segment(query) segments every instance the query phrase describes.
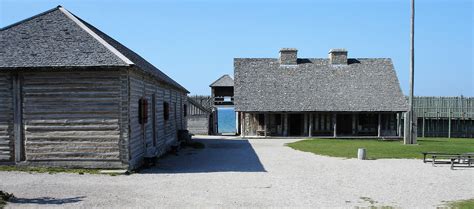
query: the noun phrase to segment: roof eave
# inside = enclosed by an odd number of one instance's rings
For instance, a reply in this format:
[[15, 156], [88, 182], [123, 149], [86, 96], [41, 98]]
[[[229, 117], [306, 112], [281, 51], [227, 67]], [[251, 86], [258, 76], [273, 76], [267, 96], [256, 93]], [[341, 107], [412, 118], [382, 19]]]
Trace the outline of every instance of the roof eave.
[[86, 32], [94, 38], [111, 52], [119, 58], [125, 63], [128, 65], [133, 65], [134, 63], [125, 56], [97, 34], [94, 32], [83, 23], [71, 13], [67, 10], [61, 6], [58, 6], [58, 9], [62, 12], [70, 19]]

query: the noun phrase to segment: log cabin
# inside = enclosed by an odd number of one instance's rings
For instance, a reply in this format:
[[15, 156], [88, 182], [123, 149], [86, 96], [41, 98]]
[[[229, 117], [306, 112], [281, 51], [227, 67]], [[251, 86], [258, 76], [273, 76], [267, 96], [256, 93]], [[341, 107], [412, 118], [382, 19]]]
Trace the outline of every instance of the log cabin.
[[234, 58], [234, 103], [240, 122], [239, 133], [243, 136], [275, 136], [367, 137], [382, 138], [401, 137], [401, 114], [409, 109], [405, 98], [402, 93], [398, 79], [391, 58], [348, 58], [348, 52], [344, 49], [332, 49], [329, 53], [329, 58], [298, 58], [296, 48], [282, 48], [279, 58]]
[[187, 90], [137, 54], [123, 45], [62, 7], [58, 7], [0, 29], [0, 163], [6, 164], [92, 168], [120, 168], [133, 169], [139, 167], [145, 159], [159, 156], [178, 143], [178, 131], [186, 129]]

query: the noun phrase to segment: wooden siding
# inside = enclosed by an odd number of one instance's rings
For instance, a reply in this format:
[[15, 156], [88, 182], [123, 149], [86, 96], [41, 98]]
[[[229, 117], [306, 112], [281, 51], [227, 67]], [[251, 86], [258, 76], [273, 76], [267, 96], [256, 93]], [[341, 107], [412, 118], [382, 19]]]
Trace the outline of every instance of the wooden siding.
[[129, 105], [130, 109], [130, 113], [129, 117], [130, 123], [130, 136], [129, 147], [131, 163], [135, 164], [141, 161], [145, 154], [145, 144], [143, 135], [144, 133], [142, 129], [141, 124], [139, 124], [138, 111], [139, 105], [138, 101], [144, 94], [145, 87], [143, 77], [139, 77], [138, 75], [130, 73], [129, 75], [130, 101]]
[[[130, 113], [129, 117], [130, 121], [130, 163], [131, 168], [135, 168], [139, 166], [144, 157], [153, 157], [160, 156], [166, 152], [170, 146], [177, 142], [177, 129], [186, 129], [186, 122], [183, 118], [184, 110], [182, 112], [183, 98], [187, 98], [185, 93], [173, 89], [143, 74], [131, 70], [129, 74], [130, 96]], [[138, 120], [138, 101], [141, 97], [145, 97], [148, 101], [148, 122], [142, 126]], [[170, 109], [168, 120], [164, 121], [163, 106], [163, 102], [168, 102]], [[153, 124], [153, 109], [155, 112], [155, 121]]]
[[188, 115], [187, 117], [188, 129], [191, 134], [205, 135], [209, 134], [209, 113], [205, 113], [207, 114], [195, 115]]
[[[120, 159], [120, 147], [125, 146], [120, 141], [120, 137], [127, 133], [121, 133], [119, 123], [122, 118], [120, 112], [122, 100], [121, 96], [127, 93], [120, 91], [123, 84], [123, 78], [118, 71], [105, 71], [83, 72], [30, 72], [22, 74], [23, 80], [22, 96], [24, 135], [26, 160], [30, 162], [39, 161], [84, 161], [79, 163], [83, 168], [85, 160], [91, 162], [91, 166], [110, 167], [122, 166]], [[74, 166], [76, 163], [65, 163]]]
[[7, 73], [0, 73], [0, 162], [5, 161], [14, 161], [14, 155], [13, 157], [14, 152], [13, 148], [14, 144], [13, 133], [13, 111], [12, 82], [12, 78], [11, 74]]
[[120, 132], [121, 130], [120, 139], [120, 158], [123, 164], [125, 165], [129, 163], [129, 132], [130, 134], [129, 125], [129, 79], [128, 70], [126, 71], [120, 71], [120, 84], [121, 88], [120, 93]]

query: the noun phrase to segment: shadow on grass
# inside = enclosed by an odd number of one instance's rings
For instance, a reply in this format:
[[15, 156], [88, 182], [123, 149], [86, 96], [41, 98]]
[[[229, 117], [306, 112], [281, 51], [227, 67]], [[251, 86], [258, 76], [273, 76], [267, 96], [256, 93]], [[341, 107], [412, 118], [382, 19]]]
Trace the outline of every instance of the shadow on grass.
[[141, 170], [140, 173], [148, 174], [163, 173], [197, 173], [220, 172], [266, 172], [255, 151], [251, 145], [247, 140], [211, 139], [197, 139], [196, 141], [206, 144], [204, 149], [184, 149], [178, 152], [178, 155], [168, 155], [163, 158], [159, 159], [157, 165], [153, 167]]

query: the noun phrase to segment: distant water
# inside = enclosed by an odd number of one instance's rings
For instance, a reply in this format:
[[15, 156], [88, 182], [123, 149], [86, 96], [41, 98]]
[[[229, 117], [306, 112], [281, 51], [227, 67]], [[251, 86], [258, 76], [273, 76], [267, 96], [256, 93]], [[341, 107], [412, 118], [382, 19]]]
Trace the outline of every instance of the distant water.
[[219, 108], [218, 111], [218, 132], [221, 133], [234, 133], [236, 132], [235, 128], [236, 124], [235, 123], [236, 121], [234, 108]]

